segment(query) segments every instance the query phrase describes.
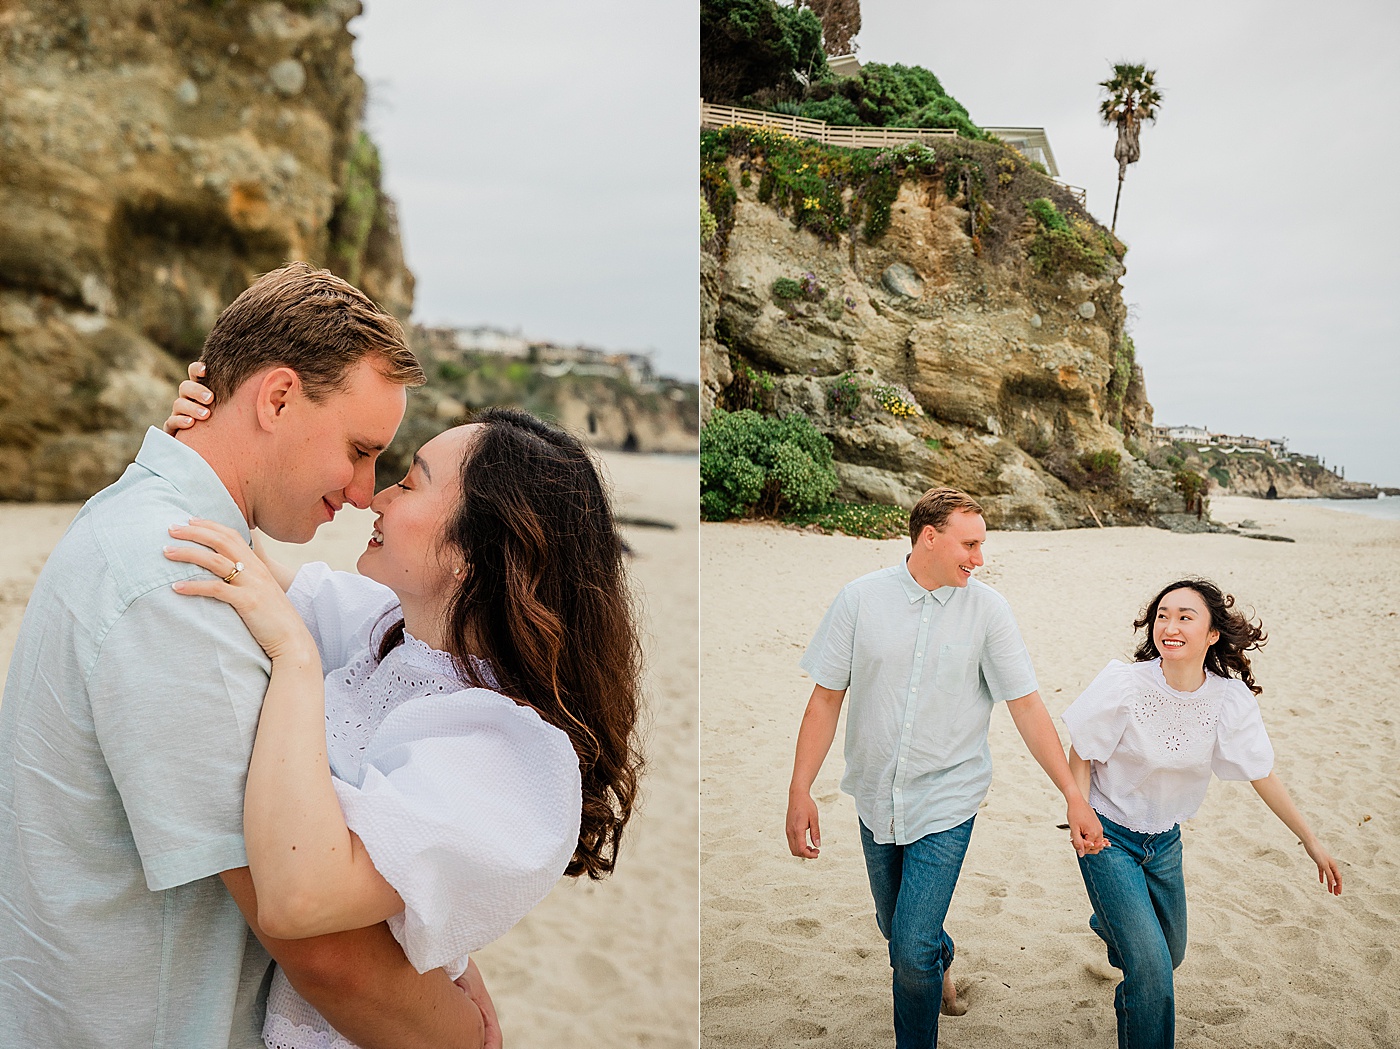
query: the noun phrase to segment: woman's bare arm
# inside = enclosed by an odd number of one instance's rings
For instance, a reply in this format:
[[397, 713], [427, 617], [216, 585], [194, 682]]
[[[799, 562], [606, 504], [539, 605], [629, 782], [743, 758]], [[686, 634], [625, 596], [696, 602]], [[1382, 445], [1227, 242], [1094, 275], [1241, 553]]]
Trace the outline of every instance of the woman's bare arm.
[[1271, 772], [1268, 776], [1262, 779], [1251, 781], [1252, 786], [1270, 809], [1298, 838], [1317, 867], [1319, 883], [1323, 883], [1329, 893], [1340, 896], [1342, 889], [1342, 877], [1337, 863], [1322, 846], [1297, 808], [1285, 786], [1275, 773]]

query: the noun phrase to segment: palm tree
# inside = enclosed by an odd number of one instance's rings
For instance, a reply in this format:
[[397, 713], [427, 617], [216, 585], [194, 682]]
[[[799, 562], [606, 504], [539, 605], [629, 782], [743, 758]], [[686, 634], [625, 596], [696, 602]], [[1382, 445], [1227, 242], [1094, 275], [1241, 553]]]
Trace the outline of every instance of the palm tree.
[[1118, 181], [1111, 231], [1116, 231], [1116, 221], [1124, 176], [1128, 165], [1138, 162], [1140, 155], [1140, 134], [1142, 123], [1149, 120], [1155, 121], [1162, 96], [1154, 87], [1155, 71], [1148, 69], [1142, 64], [1116, 63], [1111, 78], [1099, 84], [1108, 95], [1100, 104], [1100, 114], [1105, 124], [1117, 126], [1117, 138], [1114, 154], [1119, 166]]

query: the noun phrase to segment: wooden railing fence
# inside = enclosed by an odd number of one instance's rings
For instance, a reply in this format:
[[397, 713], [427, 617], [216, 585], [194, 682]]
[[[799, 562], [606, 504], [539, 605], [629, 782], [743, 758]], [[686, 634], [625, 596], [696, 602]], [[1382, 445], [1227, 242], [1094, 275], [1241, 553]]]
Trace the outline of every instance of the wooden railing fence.
[[[886, 127], [875, 128], [832, 125], [825, 122], [765, 111], [712, 104], [701, 100], [701, 128], [716, 128], [736, 124], [770, 127], [788, 134], [846, 148], [874, 148], [900, 145], [913, 142], [928, 144], [936, 140], [956, 137], [956, 131], [949, 129]], [[1056, 180], [1058, 184], [1069, 190], [1081, 206], [1086, 206], [1086, 192], [1083, 188]]]

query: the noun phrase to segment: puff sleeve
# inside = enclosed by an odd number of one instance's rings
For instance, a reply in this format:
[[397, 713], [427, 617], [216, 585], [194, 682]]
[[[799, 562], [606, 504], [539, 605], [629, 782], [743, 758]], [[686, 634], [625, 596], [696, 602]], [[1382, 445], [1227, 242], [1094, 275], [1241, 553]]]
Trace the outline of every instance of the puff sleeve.
[[1112, 660], [1061, 716], [1069, 732], [1072, 744], [1079, 757], [1102, 763], [1107, 762], [1123, 737], [1129, 723], [1133, 685], [1131, 666], [1118, 660]]
[[397, 597], [390, 588], [354, 573], [332, 571], [326, 563], [311, 562], [298, 569], [287, 596], [315, 639], [324, 666], [328, 670], [344, 666], [371, 647], [371, 634], [381, 621], [387, 626], [392, 620], [385, 615], [398, 607]]
[[1230, 680], [1217, 722], [1217, 736], [1211, 764], [1212, 772], [1221, 780], [1256, 780], [1268, 776], [1273, 769], [1274, 753], [1264, 725], [1256, 698], [1241, 681]]
[[573, 855], [580, 826], [581, 792], [578, 758], [566, 734], [541, 720], [535, 712], [495, 692], [477, 688], [407, 701], [392, 712], [368, 744], [358, 784], [333, 780], [349, 828], [360, 836], [377, 870], [404, 898], [405, 912], [389, 919], [389, 926], [418, 972], [443, 967], [455, 978], [466, 968], [468, 954], [504, 934], [553, 888]]

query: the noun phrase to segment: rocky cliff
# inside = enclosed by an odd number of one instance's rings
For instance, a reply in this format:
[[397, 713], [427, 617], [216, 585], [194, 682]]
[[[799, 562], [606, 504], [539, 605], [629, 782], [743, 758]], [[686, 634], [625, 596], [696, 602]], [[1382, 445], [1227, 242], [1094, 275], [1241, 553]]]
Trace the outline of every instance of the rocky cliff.
[[413, 278], [404, 265], [392, 204], [380, 191], [377, 152], [361, 127], [365, 88], [354, 67], [347, 21], [360, 11], [358, 0], [306, 0], [284, 3], [237, 0], [0, 0], [0, 499], [82, 499], [114, 478], [135, 453], [145, 426], [164, 419], [175, 383], [222, 308], [258, 274], [295, 258], [329, 266], [406, 319], [412, 304]]
[[1248, 496], [1262, 498], [1308, 498], [1363, 499], [1376, 498], [1382, 491], [1368, 484], [1346, 480], [1311, 456], [1291, 454], [1278, 458], [1264, 450], [1202, 446], [1187, 442], [1178, 441], [1152, 448], [1148, 457], [1150, 462], [1168, 470], [1185, 468], [1208, 478], [1211, 494]]
[[701, 277], [702, 409], [756, 407], [776, 413], [803, 411], [833, 442], [841, 486], [838, 498], [909, 505], [935, 483], [961, 487], [982, 499], [990, 523], [1000, 528], [1061, 528], [1106, 523], [1153, 522], [1184, 509], [1170, 474], [1147, 463], [1136, 438], [1150, 429], [1151, 409], [1123, 322], [1121, 248], [1066, 190], [1001, 145], [954, 140], [867, 157], [747, 128], [730, 128], [702, 140], [702, 183], [720, 231], [707, 242]]
[[413, 451], [448, 426], [456, 424], [471, 411], [492, 405], [517, 406], [570, 429], [594, 448], [645, 453], [695, 454], [700, 423], [697, 384], [661, 377], [635, 378], [619, 368], [553, 366], [534, 352], [523, 357], [458, 349], [453, 330], [415, 325], [409, 330], [411, 344], [428, 374], [426, 386], [410, 391], [407, 413], [394, 442], [379, 459], [378, 472], [381, 485], [400, 479], [410, 464]]

